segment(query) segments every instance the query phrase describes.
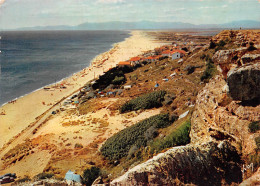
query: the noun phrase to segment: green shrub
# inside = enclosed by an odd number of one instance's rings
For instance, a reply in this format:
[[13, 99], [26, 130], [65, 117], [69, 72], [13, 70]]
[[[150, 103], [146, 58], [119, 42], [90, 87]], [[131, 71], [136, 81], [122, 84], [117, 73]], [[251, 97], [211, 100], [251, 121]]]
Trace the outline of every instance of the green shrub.
[[82, 174], [83, 182], [84, 184], [88, 186], [91, 186], [92, 184], [95, 180], [95, 179], [99, 177], [101, 173], [99, 168], [94, 166], [89, 169], [85, 169], [83, 175]]
[[169, 115], [167, 114], [160, 114], [151, 117], [147, 119], [141, 121], [136, 124], [121, 131], [109, 138], [102, 146], [100, 150], [103, 156], [104, 156], [111, 160], [119, 160], [119, 159], [128, 155], [130, 150], [134, 146], [138, 147], [139, 148], [142, 146], [146, 146], [148, 141], [151, 137], [155, 137], [154, 134], [154, 129], [150, 127], [152, 127], [156, 128], [156, 129], [165, 127], [171, 124], [173, 122], [169, 120]]
[[154, 141], [150, 144], [151, 148], [151, 151], [153, 152], [156, 150], [158, 152], [164, 149], [176, 146], [183, 145], [190, 143], [190, 139], [189, 135], [190, 129], [190, 124], [191, 126], [190, 120], [186, 121], [177, 129], [177, 130], [166, 136], [166, 137], [162, 139], [158, 139]]
[[249, 125], [249, 131], [253, 133], [258, 132], [256, 131], [260, 130], [260, 121], [253, 121], [255, 122], [251, 122]]
[[220, 41], [219, 42], [217, 45], [223, 47], [226, 45], [226, 42], [222, 40]]
[[34, 179], [39, 180], [51, 178], [55, 175], [52, 173], [48, 173], [42, 172], [44, 173], [39, 173], [38, 175], [34, 176]]
[[127, 79], [123, 76], [118, 76], [120, 77], [116, 76], [112, 82], [112, 84], [116, 85], [120, 85], [124, 83], [126, 80]]
[[111, 84], [112, 84], [113, 80], [115, 80], [117, 76], [118, 77], [123, 77], [125, 80], [124, 69], [126, 68], [120, 68], [116, 67], [114, 68], [113, 68], [106, 72], [104, 75], [100, 76], [92, 86], [93, 89], [98, 89], [102, 90], [104, 89]]
[[83, 148], [83, 145], [78, 143], [76, 143], [74, 147], [75, 148]]
[[213, 77], [214, 73], [216, 72], [216, 68], [212, 60], [210, 58], [207, 62], [205, 71], [204, 72], [200, 79], [201, 79], [201, 81], [207, 80]]
[[31, 181], [32, 180], [28, 177], [30, 176], [26, 176], [23, 178], [19, 179], [14, 182], [17, 183], [22, 183]]
[[123, 113], [129, 111], [133, 111], [141, 109], [147, 109], [151, 108], [158, 107], [162, 106], [162, 102], [164, 101], [164, 97], [166, 93], [166, 91], [162, 91], [164, 90], [160, 91], [157, 91], [146, 94], [132, 100], [131, 100], [123, 105], [122, 105], [120, 109], [120, 113]]
[[252, 42], [250, 42], [250, 46], [246, 49], [249, 51], [252, 51], [257, 49], [254, 45], [254, 43]]

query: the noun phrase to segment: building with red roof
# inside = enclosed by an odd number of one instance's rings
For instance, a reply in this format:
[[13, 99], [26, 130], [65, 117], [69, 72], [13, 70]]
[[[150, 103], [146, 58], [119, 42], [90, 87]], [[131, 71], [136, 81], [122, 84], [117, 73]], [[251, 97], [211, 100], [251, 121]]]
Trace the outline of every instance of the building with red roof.
[[165, 56], [170, 57], [174, 60], [175, 59], [177, 59], [183, 57], [186, 53], [186, 52], [182, 50], [175, 49], [173, 50], [167, 50], [162, 52], [162, 56], [165, 57]]

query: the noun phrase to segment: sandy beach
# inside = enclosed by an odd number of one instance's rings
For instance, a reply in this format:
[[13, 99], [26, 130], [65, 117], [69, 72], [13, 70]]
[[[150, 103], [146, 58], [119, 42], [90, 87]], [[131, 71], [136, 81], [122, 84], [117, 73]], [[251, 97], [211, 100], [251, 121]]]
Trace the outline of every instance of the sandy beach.
[[[94, 58], [90, 67], [86, 68], [56, 84], [47, 87], [49, 89], [41, 89], [27, 95], [16, 100], [15, 102], [6, 104], [0, 108], [0, 123], [1, 127], [0, 134], [1, 138], [0, 143], [1, 153], [10, 142], [14, 141], [17, 136], [24, 130], [41, 122], [45, 119], [44, 116], [45, 115], [58, 107], [63, 100], [80, 90], [87, 82], [100, 75], [105, 71], [112, 67], [116, 66], [117, 63], [121, 61], [127, 60], [131, 57], [137, 56], [145, 51], [153, 49], [161, 45], [161, 43], [155, 42], [144, 32], [140, 31], [132, 31], [131, 36], [124, 41], [116, 44], [112, 49]], [[61, 87], [67, 87], [65, 88], [59, 88]]]

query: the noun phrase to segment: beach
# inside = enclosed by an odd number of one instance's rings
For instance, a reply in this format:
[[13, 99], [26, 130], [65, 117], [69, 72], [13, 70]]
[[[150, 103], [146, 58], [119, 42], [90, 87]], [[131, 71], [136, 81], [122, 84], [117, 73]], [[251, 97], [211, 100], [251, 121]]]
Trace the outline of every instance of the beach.
[[[91, 66], [86, 68], [59, 82], [33, 92], [1, 107], [0, 108], [0, 119], [1, 127], [0, 134], [1, 138], [0, 143], [0, 152], [4, 150], [6, 151], [10, 148], [7, 148], [9, 144], [13, 142], [22, 133], [24, 133], [35, 125], [38, 125], [46, 120], [48, 115], [54, 110], [60, 107], [62, 101], [77, 92], [88, 82], [102, 74], [110, 68], [115, 67], [118, 62], [127, 60], [132, 57], [142, 54], [145, 51], [151, 50], [161, 45], [161, 43], [152, 41], [154, 40], [145, 34], [147, 33], [140, 31], [132, 31], [130, 37], [119, 43], [116, 43], [111, 50], [101, 54], [93, 59]], [[29, 138], [29, 132], [22, 138], [24, 139]], [[20, 140], [19, 143], [23, 143]], [[10, 145], [14, 146], [15, 144]]]

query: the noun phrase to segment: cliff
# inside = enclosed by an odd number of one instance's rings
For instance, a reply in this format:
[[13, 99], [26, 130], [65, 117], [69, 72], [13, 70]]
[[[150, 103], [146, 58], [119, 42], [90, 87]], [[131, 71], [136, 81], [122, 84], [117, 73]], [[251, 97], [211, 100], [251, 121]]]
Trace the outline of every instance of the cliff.
[[198, 145], [191, 145], [175, 147], [163, 153], [159, 154], [146, 162], [135, 167], [122, 176], [114, 180], [110, 185], [176, 185], [182, 183], [186, 184], [207, 185], [220, 185], [222, 180], [226, 180], [227, 185], [233, 182], [239, 183], [242, 179], [242, 177], [239, 165], [239, 156], [234, 148], [228, 142], [224, 141], [220, 143], [209, 142]]
[[192, 116], [191, 134], [190, 132], [191, 139], [191, 143], [201, 143], [209, 141], [214, 141], [227, 140], [245, 155], [252, 153], [256, 147], [254, 141], [254, 137], [257, 135], [249, 132], [248, 126], [250, 122], [254, 121], [258, 121], [260, 118], [260, 105], [256, 106], [243, 106], [240, 102], [234, 101], [228, 97], [228, 87], [225, 81], [222, 76], [218, 76], [208, 83], [202, 91], [198, 94], [196, 102], [196, 106]]

